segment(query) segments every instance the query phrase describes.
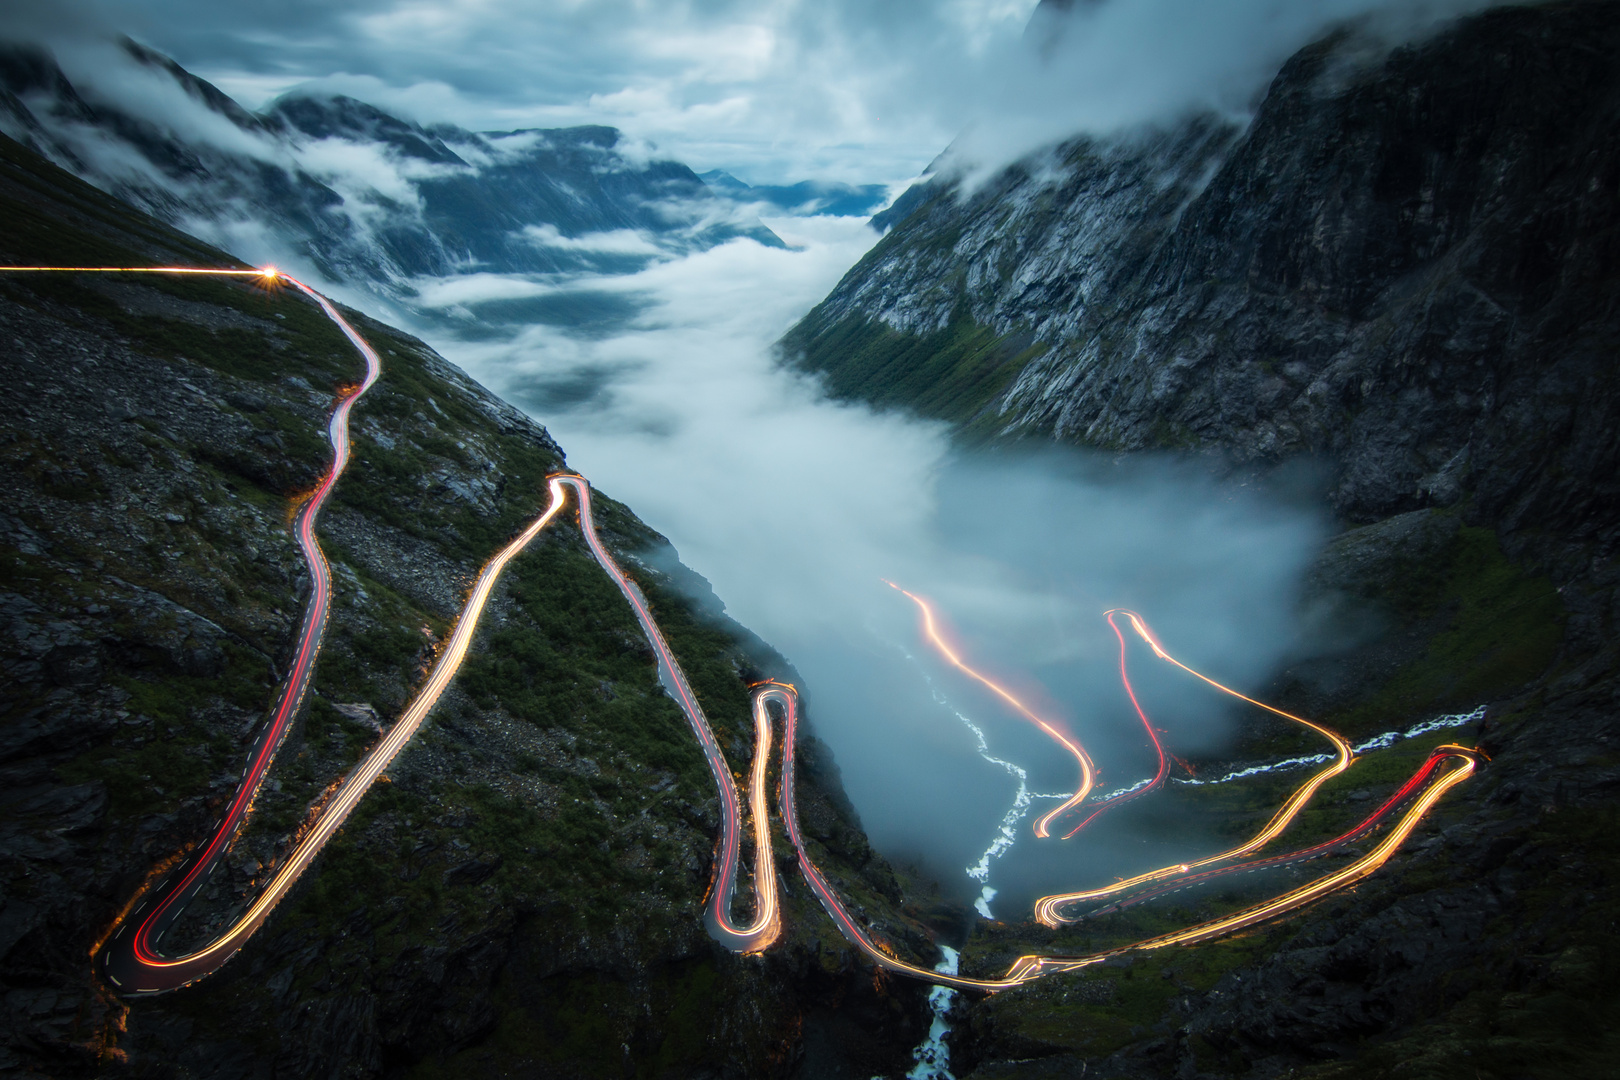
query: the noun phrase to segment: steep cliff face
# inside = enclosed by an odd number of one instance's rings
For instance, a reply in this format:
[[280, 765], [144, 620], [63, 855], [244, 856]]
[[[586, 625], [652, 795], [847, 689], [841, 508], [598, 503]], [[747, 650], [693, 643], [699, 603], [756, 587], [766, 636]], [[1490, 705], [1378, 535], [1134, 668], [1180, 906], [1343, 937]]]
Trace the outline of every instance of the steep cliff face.
[[1303, 50], [1281, 70], [1250, 125], [1240, 131], [1210, 119], [1112, 141], [1078, 140], [1013, 168], [971, 195], [935, 180], [912, 192], [881, 220], [889, 235], [784, 342], [791, 360], [824, 373], [833, 392], [919, 408], [999, 437], [1042, 437], [1123, 450], [1163, 447], [1217, 451], [1240, 463], [1264, 464], [1307, 453], [1333, 462], [1333, 505], [1352, 521], [1473, 498], [1477, 511], [1505, 524], [1613, 540], [1617, 402], [1612, 359], [1620, 334], [1614, 299], [1620, 279], [1620, 4], [1590, 1], [1491, 11], [1414, 45], [1367, 61], [1348, 35]]
[[[290, 660], [307, 574], [286, 527], [291, 506], [326, 467], [325, 414], [362, 367], [343, 336], [298, 294], [216, 279], [85, 275], [0, 278], [8, 392], [0, 400], [0, 465], [8, 491], [0, 528], [0, 1069], [9, 1075], [199, 1077], [434, 1075], [783, 1075], [807, 1052], [868, 1073], [898, 1067], [922, 1009], [921, 988], [877, 986], [801, 885], [786, 879], [785, 939], [765, 960], [734, 957], [708, 940], [700, 919], [719, 815], [711, 778], [681, 713], [658, 686], [651, 655], [630, 610], [568, 523], [547, 531], [514, 562], [454, 690], [262, 930], [215, 976], [169, 995], [123, 1003], [91, 972], [90, 953], [149, 875], [207, 833]], [[548, 433], [407, 335], [350, 312], [382, 356], [385, 373], [354, 413], [354, 459], [319, 527], [336, 594], [312, 691], [231, 858], [175, 931], [171, 948], [209, 940], [269, 878], [310, 806], [374, 742], [420, 681], [480, 564], [543, 507], [545, 474], [563, 461]], [[0, 264], [233, 265], [233, 260], [80, 183], [14, 143], [0, 140]], [[745, 681], [788, 671], [780, 656], [725, 617], [663, 539], [606, 496], [597, 502], [604, 539], [645, 591], [733, 761], [753, 751]], [[800, 811], [829, 868], [897, 947], [933, 956], [926, 931], [900, 911], [895, 873], [866, 846], [825, 749], [808, 740]]]
[[[955, 420], [972, 441], [1054, 440], [1117, 452], [1182, 450], [1252, 475], [1303, 457], [1327, 464], [1328, 496], [1346, 528], [1311, 576], [1309, 604], [1361, 621], [1359, 644], [1292, 663], [1261, 696], [1359, 738], [1446, 710], [1488, 704], [1487, 724], [1445, 736], [1483, 745], [1493, 757], [1373, 880], [1250, 936], [1126, 960], [1070, 982], [1020, 989], [962, 1009], [954, 1062], [971, 1078], [1299, 1076], [1331, 1077], [1603, 1075], [1613, 1070], [1620, 857], [1613, 834], [1620, 780], [1614, 705], [1620, 690], [1617, 462], [1620, 424], [1620, 4], [1597, 0], [1495, 9], [1406, 48], [1372, 54], [1347, 35], [1317, 44], [1290, 59], [1245, 127], [1208, 119], [1110, 140], [1079, 139], [1017, 165], [970, 194], [943, 178], [916, 187], [876, 220], [886, 237], [782, 343], [787, 361], [821, 374], [831, 392]], [[1030, 924], [980, 929], [963, 962], [1030, 949], [1080, 949], [1133, 940], [1161, 924], [1118, 914], [1054, 934]], [[1320, 822], [1350, 820], [1357, 802], [1383, 796], [1408, 760], [1367, 758], [1327, 792]], [[1243, 761], [1276, 760], [1279, 748], [1254, 731], [1235, 751]], [[1167, 902], [1182, 922], [1222, 901], [1196, 892]]]

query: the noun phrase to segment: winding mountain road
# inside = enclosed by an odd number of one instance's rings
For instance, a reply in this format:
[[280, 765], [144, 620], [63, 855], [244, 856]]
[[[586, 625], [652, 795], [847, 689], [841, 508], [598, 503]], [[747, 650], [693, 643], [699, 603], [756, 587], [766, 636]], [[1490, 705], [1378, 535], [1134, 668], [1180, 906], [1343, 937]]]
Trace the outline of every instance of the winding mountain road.
[[104, 974], [120, 991], [133, 994], [155, 993], [180, 987], [214, 971], [241, 947], [324, 843], [319, 827], [306, 837], [261, 896], [229, 929], [202, 948], [181, 957], [164, 956], [158, 943], [227, 856], [309, 687], [330, 609], [331, 572], [313, 532], [318, 516], [350, 457], [349, 416], [355, 402], [376, 382], [382, 368], [377, 354], [327, 300], [301, 282], [273, 271], [255, 272], [270, 282], [286, 281], [313, 298], [362, 354], [366, 367], [363, 382], [340, 399], [327, 425], [334, 460], [311, 496], [298, 508], [291, 527], [309, 570], [311, 588], [297, 640], [295, 658], [271, 716], [254, 741], [235, 794], [209, 838], [141, 897], [99, 953]]
[[[308, 565], [311, 586], [289, 675], [280, 690], [270, 719], [253, 743], [236, 793], [208, 838], [136, 895], [93, 954], [95, 967], [121, 995], [159, 994], [195, 982], [225, 964], [260, 927], [423, 723], [460, 668], [493, 588], [509, 561], [556, 518], [573, 492], [581, 530], [596, 561], [620, 588], [653, 648], [660, 681], [687, 718], [713, 773], [722, 812], [715, 870], [703, 913], [708, 932], [725, 947], [742, 954], [762, 952], [778, 939], [782, 928], [767, 791], [775, 706], [782, 714], [780, 816], [804, 877], [842, 933], [877, 965], [895, 973], [958, 989], [994, 992], [1049, 975], [1083, 968], [1124, 953], [1197, 942], [1276, 917], [1370, 874], [1390, 858], [1438, 799], [1473, 773], [1483, 756], [1463, 746], [1442, 746], [1400, 791], [1354, 829], [1322, 845], [1189, 877], [1191, 870], [1251, 853], [1278, 835], [1326, 780], [1350, 767], [1350, 744], [1326, 728], [1246, 697], [1174, 660], [1135, 612], [1109, 612], [1125, 616], [1158, 656], [1226, 693], [1321, 733], [1337, 748], [1333, 763], [1297, 790], [1258, 835], [1241, 846], [1194, 862], [1167, 867], [1101, 889], [1042, 898], [1036, 916], [1054, 925], [1075, 921], [1066, 911], [1074, 905], [1157, 885], [1118, 903], [1136, 903], [1211, 877], [1318, 857], [1387, 826], [1388, 830], [1370, 851], [1334, 873], [1227, 916], [1151, 939], [1084, 956], [1025, 955], [1000, 979], [974, 979], [936, 971], [900, 960], [846, 904], [816, 864], [800, 829], [796, 804], [797, 691], [774, 680], [753, 688], [756, 738], [749, 784], [748, 818], [754, 847], [753, 914], [745, 925], [733, 920], [745, 815], [730, 766], [676, 657], [671, 652], [640, 588], [622, 571], [600, 540], [592, 513], [590, 484], [576, 473], [551, 476], [547, 510], [484, 565], [446, 644], [421, 688], [398, 719], [322, 803], [317, 817], [248, 908], [214, 940], [182, 956], [164, 952], [163, 940], [230, 850], [309, 687], [329, 614], [331, 574], [314, 533], [317, 517], [349, 460], [349, 413], [382, 372], [378, 355], [324, 296], [277, 270], [217, 270], [183, 267], [0, 267], [0, 271], [211, 274], [257, 277], [269, 284], [288, 283], [307, 294], [341, 330], [365, 360], [365, 378], [338, 401], [327, 426], [334, 459], [313, 494], [299, 506], [291, 526]], [[931, 637], [957, 667], [988, 686], [1068, 749], [1081, 768], [1081, 790], [1036, 825], [1041, 836], [1055, 817], [1085, 804], [1095, 769], [1078, 743], [961, 661], [938, 635], [928, 602], [907, 593], [922, 608]], [[1159, 784], [1166, 771], [1162, 747], [1138, 704], [1137, 711], [1160, 753]], [[1094, 813], [1140, 793], [1135, 791], [1091, 808]], [[1120, 672], [1135, 704], [1123, 659]]]

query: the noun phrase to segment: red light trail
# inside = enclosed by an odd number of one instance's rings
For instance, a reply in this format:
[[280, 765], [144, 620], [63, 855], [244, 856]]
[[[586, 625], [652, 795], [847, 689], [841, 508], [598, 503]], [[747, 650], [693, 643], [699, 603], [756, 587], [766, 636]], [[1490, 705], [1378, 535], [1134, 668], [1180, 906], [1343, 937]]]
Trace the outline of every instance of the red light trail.
[[[1097, 888], [1043, 897], [1036, 902], [1035, 915], [1038, 920], [1053, 927], [1073, 920], [1062, 915], [1063, 909], [1073, 904], [1118, 894], [1145, 883], [1184, 875], [1197, 868], [1247, 855], [1264, 846], [1286, 829], [1325, 782], [1349, 768], [1353, 757], [1352, 747], [1342, 736], [1319, 724], [1258, 701], [1209, 678], [1177, 660], [1167, 652], [1140, 615], [1123, 609], [1113, 609], [1107, 613], [1110, 624], [1119, 633], [1112, 616], [1120, 613], [1127, 618], [1133, 629], [1158, 657], [1220, 691], [1309, 729], [1328, 739], [1335, 749], [1334, 760], [1295, 790], [1268, 822], [1254, 837], [1239, 846], [1190, 862], [1174, 864]], [[1121, 675], [1134, 704], [1135, 696], [1122, 655]]]
[[1039, 818], [1034, 825], [1035, 836], [1044, 838], [1049, 835], [1049, 823], [1055, 818], [1085, 801], [1094, 785], [1095, 768], [1089, 756], [1080, 744], [1049, 721], [1039, 716], [1003, 686], [966, 664], [942, 635], [934, 610], [930, 602], [890, 581], [886, 583], [913, 601], [921, 610], [925, 636], [950, 664], [988, 688], [1024, 717], [1034, 723], [1075, 757], [1081, 771], [1081, 782], [1076, 792], [1060, 806]]
[[[722, 826], [715, 876], [705, 908], [705, 922], [711, 936], [735, 951], [749, 953], [763, 951], [778, 937], [780, 927], [775, 870], [768, 816], [765, 807], [765, 776], [770, 748], [770, 726], [757, 707], [755, 711], [757, 733], [750, 796], [755, 844], [755, 918], [750, 924], [738, 927], [729, 915], [736, 886], [741, 810], [736, 787], [728, 762], [678, 662], [664, 638], [640, 588], [624, 574], [599, 540], [591, 511], [590, 487], [585, 478], [570, 474], [552, 480], [554, 491], [559, 483], [571, 485], [577, 494], [581, 527], [594, 557], [627, 599], [655, 652], [660, 680], [688, 719], [710, 767], [721, 798]], [[783, 755], [791, 757], [791, 744], [786, 744]]]

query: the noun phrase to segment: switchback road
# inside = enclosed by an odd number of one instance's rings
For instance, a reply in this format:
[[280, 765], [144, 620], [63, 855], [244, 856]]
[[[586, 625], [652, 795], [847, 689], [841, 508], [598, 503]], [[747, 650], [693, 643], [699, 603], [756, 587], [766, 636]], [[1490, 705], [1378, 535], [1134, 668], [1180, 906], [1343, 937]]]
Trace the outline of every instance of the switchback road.
[[[349, 411], [382, 372], [378, 355], [324, 296], [276, 270], [215, 270], [181, 267], [0, 267], [0, 272], [41, 271], [214, 274], [257, 277], [269, 284], [287, 282], [313, 298], [365, 360], [365, 379], [340, 397], [327, 426], [334, 459], [313, 494], [298, 507], [291, 526], [308, 565], [311, 586], [289, 674], [280, 690], [270, 719], [253, 742], [236, 793], [209, 837], [132, 899], [94, 954], [94, 964], [122, 995], [152, 995], [184, 986], [214, 972], [242, 947], [316, 858], [364, 795], [413, 737], [461, 666], [492, 591], [507, 563], [558, 516], [572, 490], [582, 533], [593, 555], [629, 602], [655, 654], [660, 681], [687, 718], [714, 776], [722, 812], [714, 875], [704, 909], [706, 926], [717, 941], [740, 954], [760, 952], [775, 942], [782, 928], [766, 785], [773, 738], [772, 706], [782, 713], [780, 816], [802, 873], [841, 932], [881, 968], [958, 989], [996, 992], [1050, 974], [1076, 970], [1124, 953], [1202, 941], [1278, 916], [1371, 874], [1392, 856], [1438, 799], [1473, 773], [1482, 756], [1462, 746], [1440, 746], [1407, 785], [1352, 831], [1316, 847], [1189, 877], [1191, 870], [1253, 853], [1278, 835], [1326, 780], [1350, 767], [1351, 747], [1336, 733], [1238, 693], [1178, 662], [1165, 651], [1138, 614], [1110, 612], [1124, 616], [1156, 655], [1216, 688], [1324, 735], [1336, 749], [1333, 763], [1298, 789], [1257, 836], [1239, 847], [1093, 890], [1045, 897], [1037, 905], [1037, 917], [1054, 925], [1072, 921], [1071, 906], [1153, 886], [1121, 903], [1133, 903], [1212, 876], [1316, 857], [1388, 828], [1371, 850], [1337, 871], [1257, 905], [1174, 933], [1084, 956], [1025, 955], [1000, 979], [974, 979], [935, 971], [901, 960], [849, 909], [815, 862], [799, 827], [796, 804], [797, 692], [785, 683], [767, 682], [754, 688], [755, 747], [749, 781], [749, 812], [754, 852], [752, 919], [741, 926], [732, 918], [745, 817], [727, 759], [640, 589], [620, 568], [597, 536], [588, 481], [574, 473], [549, 477], [550, 503], [543, 514], [486, 563], [424, 685], [378, 743], [341, 781], [255, 901], [214, 940], [182, 956], [164, 952], [163, 938], [229, 852], [308, 689], [329, 613], [331, 575], [314, 533], [317, 517], [349, 460]], [[1036, 825], [1039, 834], [1060, 814], [1085, 806], [1095, 769], [1079, 743], [963, 662], [938, 635], [928, 602], [907, 593], [922, 608], [930, 636], [955, 666], [993, 690], [1070, 752], [1082, 771], [1080, 790]], [[1163, 749], [1139, 704], [1136, 709], [1161, 756], [1155, 787], [1165, 776]], [[1135, 704], [1121, 653], [1121, 675]]]

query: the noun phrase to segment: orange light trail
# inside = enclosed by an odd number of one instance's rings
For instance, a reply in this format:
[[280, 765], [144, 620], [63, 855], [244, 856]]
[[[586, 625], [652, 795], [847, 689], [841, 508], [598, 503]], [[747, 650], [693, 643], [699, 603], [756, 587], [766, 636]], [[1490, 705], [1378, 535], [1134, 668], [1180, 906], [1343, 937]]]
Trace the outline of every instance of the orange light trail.
[[183, 267], [126, 267], [104, 266], [0, 266], [0, 272], [64, 272], [189, 274], [219, 276], [251, 276], [274, 280], [283, 275], [273, 267], [249, 269], [226, 269]]
[[1126, 661], [1126, 642], [1113, 617], [1115, 612], [1111, 611], [1104, 614], [1120, 645], [1119, 665], [1122, 682], [1133, 709], [1147, 732], [1158, 758], [1158, 770], [1147, 784], [1104, 800], [1091, 809], [1091, 813], [1065, 835], [1063, 839], [1070, 839], [1098, 816], [1106, 811], [1147, 794], [1162, 786], [1168, 774], [1169, 762], [1159, 736], [1138, 700], [1128, 676]]
[[[1172, 893], [1193, 884], [1205, 882], [1219, 877], [1290, 864], [1315, 858], [1362, 838], [1377, 828], [1389, 813], [1408, 799], [1449, 755], [1449, 749], [1444, 747], [1433, 753], [1409, 780], [1362, 821], [1337, 837], [1296, 851], [1242, 863], [1171, 881], [1161, 888], [1136, 894], [1129, 898], [1092, 911], [1091, 915], [1113, 912]], [[1486, 756], [1475, 749], [1473, 756], [1481, 758]]]
[[[1260, 832], [1242, 845], [1196, 860], [1171, 865], [1118, 881], [1098, 889], [1070, 892], [1043, 897], [1036, 902], [1035, 915], [1040, 922], [1053, 927], [1076, 921], [1063, 915], [1062, 909], [1076, 903], [1111, 896], [1143, 884], [1188, 873], [1197, 868], [1249, 854], [1264, 846], [1286, 829], [1325, 782], [1349, 768], [1354, 755], [1349, 742], [1337, 733], [1317, 723], [1265, 704], [1206, 676], [1176, 659], [1163, 646], [1141, 616], [1125, 609], [1112, 609], [1107, 614], [1111, 620], [1116, 613], [1125, 616], [1138, 635], [1158, 657], [1222, 692], [1305, 727], [1323, 736], [1335, 747], [1335, 758], [1327, 767], [1312, 776], [1289, 797]], [[1129, 680], [1122, 666], [1122, 674], [1129, 689]]]
[[1462, 765], [1446, 772], [1423, 792], [1382, 841], [1366, 855], [1340, 870], [1272, 899], [1224, 917], [1138, 943], [1130, 948], [1136, 950], [1149, 950], [1177, 944], [1192, 944], [1256, 924], [1297, 908], [1369, 876], [1392, 857], [1432, 806], [1453, 787], [1467, 779], [1475, 772], [1480, 755], [1473, 749], [1450, 744], [1436, 748], [1434, 755], [1439, 758], [1456, 758]]
[[427, 681], [397, 722], [357, 766], [323, 793], [295, 837], [293, 850], [248, 909], [211, 942], [185, 956], [171, 957], [161, 953], [160, 941], [231, 848], [308, 687], [319, 652], [329, 609], [330, 569], [314, 535], [315, 518], [349, 460], [348, 416], [355, 402], [379, 377], [382, 365], [375, 351], [323, 295], [271, 267], [253, 271], [188, 268], [4, 268], [0, 270], [30, 270], [183, 273], [253, 276], [268, 282], [286, 281], [308, 295], [340, 329], [367, 362], [364, 381], [344, 388], [327, 427], [334, 460], [315, 490], [297, 502], [290, 522], [310, 570], [313, 587], [303, 618], [294, 663], [273, 715], [254, 745], [236, 794], [209, 841], [187, 857], [151, 891], [143, 887], [115, 921], [115, 930], [98, 951], [103, 972], [121, 994], [132, 995], [159, 993], [189, 984], [217, 970], [239, 950], [331, 838], [369, 788], [409, 741], [460, 667], [492, 588], [507, 562], [550, 522], [565, 503], [561, 486], [553, 480], [549, 510], [484, 566], [447, 644], [437, 655]]
[[[994, 993], [1049, 976], [1078, 970], [1124, 954], [1199, 942], [1277, 917], [1370, 875], [1391, 857], [1432, 807], [1449, 789], [1471, 776], [1481, 755], [1477, 751], [1450, 745], [1437, 748], [1406, 788], [1416, 787], [1432, 774], [1438, 761], [1453, 759], [1462, 762], [1424, 790], [1389, 833], [1371, 852], [1340, 870], [1267, 901], [1223, 917], [1135, 943], [1083, 956], [1028, 954], [1018, 957], [1000, 979], [978, 979], [942, 973], [897, 959], [854, 918], [811, 858], [798, 824], [795, 795], [795, 761], [797, 694], [793, 685], [771, 681], [755, 687], [756, 709], [765, 701], [776, 701], [784, 711], [781, 811], [786, 830], [798, 857], [801, 871], [839, 930], [878, 967], [917, 979], [958, 989]], [[1398, 797], [1385, 804], [1386, 809], [1398, 805]]]
[[1049, 823], [1055, 818], [1085, 801], [1094, 785], [1095, 769], [1090, 757], [1080, 745], [1054, 725], [1038, 715], [1005, 688], [965, 663], [940, 633], [935, 614], [929, 601], [885, 579], [886, 583], [913, 601], [921, 609], [925, 637], [956, 668], [988, 688], [1026, 718], [1038, 726], [1074, 756], [1081, 770], [1081, 782], [1077, 790], [1067, 801], [1037, 820], [1034, 826], [1035, 836], [1044, 838], [1049, 835]]
[[[598, 536], [592, 511], [590, 485], [582, 476], [564, 473], [551, 479], [554, 492], [564, 483], [576, 491], [581, 529], [595, 560], [617, 585], [633, 611], [655, 653], [660, 681], [682, 710], [705, 755], [720, 797], [722, 816], [715, 879], [705, 907], [705, 923], [711, 937], [736, 952], [748, 954], [764, 951], [780, 934], [776, 873], [765, 798], [765, 778], [770, 746], [770, 726], [761, 706], [755, 705], [756, 741], [750, 800], [755, 838], [755, 918], [744, 927], [734, 924], [730, 911], [736, 888], [741, 810], [733, 774], [698, 700], [652, 614], [644, 593], [619, 567]], [[791, 744], [783, 752], [791, 754]]]
[[[161, 953], [159, 943], [230, 851], [310, 685], [328, 617], [331, 591], [330, 569], [313, 532], [318, 514], [349, 461], [348, 418], [354, 404], [380, 376], [380, 358], [328, 300], [301, 282], [268, 268], [252, 272], [187, 268], [109, 268], [114, 271], [213, 273], [287, 281], [309, 296], [336, 323], [366, 361], [365, 379], [337, 402], [326, 427], [333, 460], [315, 490], [297, 506], [290, 523], [310, 575], [310, 596], [303, 613], [294, 659], [271, 714], [251, 748], [237, 790], [209, 838], [137, 904], [99, 954], [103, 975], [124, 994], [158, 993], [177, 988], [211, 973], [228, 960], [264, 919], [281, 893], [271, 890], [220, 937], [185, 957], [171, 958]], [[301, 868], [293, 858], [293, 879]], [[281, 891], [292, 885], [288, 877]]]

